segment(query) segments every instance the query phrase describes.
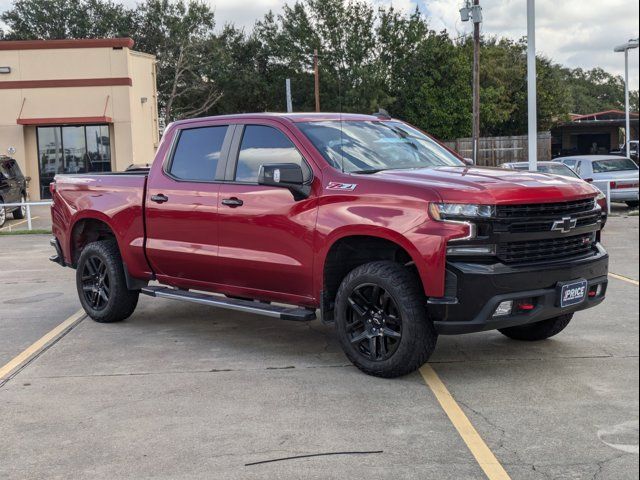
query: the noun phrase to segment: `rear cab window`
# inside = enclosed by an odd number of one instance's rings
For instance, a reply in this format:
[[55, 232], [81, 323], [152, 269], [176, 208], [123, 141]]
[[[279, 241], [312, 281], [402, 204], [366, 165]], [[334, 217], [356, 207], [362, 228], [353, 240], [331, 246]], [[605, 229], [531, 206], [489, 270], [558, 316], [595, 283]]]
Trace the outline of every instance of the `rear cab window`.
[[617, 159], [610, 159], [595, 161], [592, 164], [594, 173], [603, 173], [625, 171], [634, 170], [638, 170], [637, 164], [631, 160], [627, 158], [621, 158]]
[[260, 166], [265, 164], [284, 163], [293, 163], [301, 166], [305, 181], [311, 179], [311, 170], [291, 140], [282, 132], [275, 127], [260, 125], [245, 125], [240, 145], [234, 178], [235, 182], [257, 184]]
[[184, 129], [180, 131], [167, 172], [176, 179], [192, 181], [214, 181], [221, 159], [225, 139], [228, 129], [227, 125], [210, 126]]

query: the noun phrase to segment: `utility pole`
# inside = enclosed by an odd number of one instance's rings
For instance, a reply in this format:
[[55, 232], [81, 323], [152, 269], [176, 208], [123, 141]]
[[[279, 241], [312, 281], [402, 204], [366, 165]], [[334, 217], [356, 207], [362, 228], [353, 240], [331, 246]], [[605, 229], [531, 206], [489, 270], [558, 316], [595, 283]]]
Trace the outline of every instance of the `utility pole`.
[[319, 79], [318, 56], [318, 50], [314, 48], [314, 58], [313, 56], [314, 64], [314, 80], [315, 102], [315, 111], [320, 113], [320, 106], [319, 83]]
[[470, 0], [466, 0], [465, 6], [460, 10], [461, 20], [464, 22], [472, 20], [474, 25], [473, 40], [474, 45], [473, 58], [473, 99], [472, 128], [472, 155], [474, 164], [478, 163], [479, 144], [480, 132], [480, 25], [482, 21], [482, 9], [478, 0], [473, 0], [473, 5]]
[[537, 117], [536, 58], [535, 31], [535, 0], [527, 0], [527, 75], [528, 97], [528, 158], [530, 171], [537, 171]]

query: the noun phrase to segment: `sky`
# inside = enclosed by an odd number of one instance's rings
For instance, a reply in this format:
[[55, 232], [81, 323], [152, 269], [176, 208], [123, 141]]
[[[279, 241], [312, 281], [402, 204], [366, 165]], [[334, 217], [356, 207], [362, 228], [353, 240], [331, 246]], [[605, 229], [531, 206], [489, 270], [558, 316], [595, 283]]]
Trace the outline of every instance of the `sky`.
[[[589, 69], [598, 66], [614, 74], [624, 74], [624, 54], [613, 52], [613, 47], [639, 35], [639, 24], [640, 8], [637, 0], [536, 0], [536, 34], [537, 52], [565, 66]], [[364, 0], [376, 5], [391, 5], [400, 10], [411, 11], [417, 7], [428, 17], [431, 28], [438, 31], [445, 29], [454, 37], [470, 34], [472, 24], [460, 22], [458, 11], [464, 0]], [[483, 10], [484, 21], [482, 27], [483, 34], [509, 37], [517, 40], [526, 35], [526, 0], [480, 0]], [[254, 22], [270, 10], [278, 13], [287, 0], [204, 0], [215, 9], [218, 25], [229, 22], [250, 29]], [[630, 52], [630, 88], [639, 89], [639, 49]], [[0, 0], [0, 11], [10, 8], [11, 0]], [[135, 5], [136, 0], [116, 0], [131, 6]]]

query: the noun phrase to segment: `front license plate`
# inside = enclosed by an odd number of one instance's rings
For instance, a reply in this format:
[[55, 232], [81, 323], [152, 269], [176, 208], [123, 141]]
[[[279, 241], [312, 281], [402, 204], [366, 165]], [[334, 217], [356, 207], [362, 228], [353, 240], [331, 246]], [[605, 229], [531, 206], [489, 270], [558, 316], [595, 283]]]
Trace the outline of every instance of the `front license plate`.
[[586, 299], [588, 282], [584, 279], [561, 284], [559, 285], [560, 307], [563, 308], [579, 304], [583, 302]]

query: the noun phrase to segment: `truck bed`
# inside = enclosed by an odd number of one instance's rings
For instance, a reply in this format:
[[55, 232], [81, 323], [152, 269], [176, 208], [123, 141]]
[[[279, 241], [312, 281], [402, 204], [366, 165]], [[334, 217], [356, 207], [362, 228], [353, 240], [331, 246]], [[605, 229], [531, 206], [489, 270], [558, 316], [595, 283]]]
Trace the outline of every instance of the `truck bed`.
[[55, 190], [55, 204], [52, 208], [52, 228], [54, 236], [59, 239], [65, 262], [72, 266], [78, 260], [71, 255], [73, 238], [83, 235], [83, 226], [88, 222], [103, 222], [115, 235], [118, 241], [123, 260], [131, 274], [138, 278], [147, 278], [151, 276], [151, 270], [145, 259], [144, 250], [144, 202], [147, 178], [146, 172], [120, 172], [116, 173], [105, 173], [57, 175], [52, 185]]

